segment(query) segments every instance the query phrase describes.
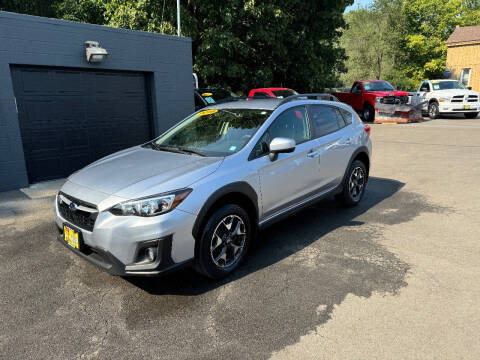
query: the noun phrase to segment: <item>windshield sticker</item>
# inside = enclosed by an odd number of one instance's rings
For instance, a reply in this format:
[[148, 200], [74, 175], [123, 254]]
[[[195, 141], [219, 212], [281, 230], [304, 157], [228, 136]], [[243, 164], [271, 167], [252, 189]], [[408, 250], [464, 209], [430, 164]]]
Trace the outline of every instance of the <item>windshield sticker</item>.
[[237, 146], [233, 145], [231, 146], [230, 146], [229, 150], [230, 152], [234, 152], [237, 148]]
[[208, 109], [210, 110], [205, 110], [198, 113], [197, 115], [199, 116], [203, 116], [213, 114], [218, 112], [218, 110], [216, 109]]
[[207, 103], [211, 104], [215, 103], [215, 100], [211, 97], [206, 97], [204, 98]]
[[433, 83], [433, 89], [435, 90], [439, 90], [440, 89], [440, 85], [435, 83]]
[[370, 84], [370, 82], [363, 82], [363, 84]]
[[209, 97], [213, 95], [211, 92], [205, 92], [207, 93], [202, 93], [202, 96], [205, 97]]
[[437, 84], [440, 82], [438, 81], [432, 81], [432, 84]]

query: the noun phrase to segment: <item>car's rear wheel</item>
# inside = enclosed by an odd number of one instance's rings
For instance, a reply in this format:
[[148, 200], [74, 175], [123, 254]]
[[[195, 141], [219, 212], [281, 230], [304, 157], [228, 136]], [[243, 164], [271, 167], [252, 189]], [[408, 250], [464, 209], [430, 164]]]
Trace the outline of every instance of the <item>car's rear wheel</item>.
[[468, 119], [473, 119], [477, 117], [479, 113], [477, 112], [473, 113], [464, 113], [464, 117]]
[[365, 165], [361, 160], [355, 160], [351, 165], [345, 178], [343, 185], [343, 189], [341, 193], [336, 196], [336, 198], [346, 205], [351, 206], [358, 205], [363, 197], [365, 191], [367, 180], [367, 173]]
[[217, 210], [211, 215], [203, 229], [201, 236], [196, 259], [196, 270], [202, 274], [215, 279], [219, 279], [225, 277], [235, 270], [244, 258], [246, 254], [250, 244], [252, 236], [252, 230], [250, 218], [243, 208], [234, 204], [230, 204], [224, 206]]
[[362, 116], [365, 122], [373, 122], [374, 120], [375, 114], [375, 110], [373, 106], [369, 103], [366, 103], [364, 106], [362, 114]]
[[434, 101], [430, 103], [428, 109], [428, 114], [431, 120], [436, 119], [439, 117], [439, 106], [437, 102], [435, 101]]

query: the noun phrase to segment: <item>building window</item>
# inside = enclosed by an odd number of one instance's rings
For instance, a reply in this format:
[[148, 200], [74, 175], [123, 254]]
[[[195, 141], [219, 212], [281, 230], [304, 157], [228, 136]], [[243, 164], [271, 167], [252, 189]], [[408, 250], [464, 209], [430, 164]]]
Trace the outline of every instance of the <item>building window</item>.
[[470, 75], [471, 69], [469, 68], [463, 68], [461, 74], [460, 81], [465, 87], [469, 86], [470, 80]]

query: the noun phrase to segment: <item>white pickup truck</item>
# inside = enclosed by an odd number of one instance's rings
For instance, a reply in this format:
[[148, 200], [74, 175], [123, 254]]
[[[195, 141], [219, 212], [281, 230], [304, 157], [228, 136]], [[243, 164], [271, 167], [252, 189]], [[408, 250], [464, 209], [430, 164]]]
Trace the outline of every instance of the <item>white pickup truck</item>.
[[429, 117], [432, 119], [438, 118], [440, 114], [463, 114], [467, 118], [476, 118], [480, 111], [480, 94], [465, 87], [461, 83], [456, 80], [427, 80], [422, 82], [418, 89], [416, 94], [420, 102], [424, 102], [423, 111], [428, 112]]

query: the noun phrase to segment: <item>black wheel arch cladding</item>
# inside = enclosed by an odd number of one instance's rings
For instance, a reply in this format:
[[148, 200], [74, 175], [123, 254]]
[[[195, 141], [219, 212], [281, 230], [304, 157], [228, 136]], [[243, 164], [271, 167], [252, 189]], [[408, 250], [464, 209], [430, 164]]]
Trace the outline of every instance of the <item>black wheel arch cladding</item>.
[[[252, 204], [255, 211], [254, 218], [252, 218], [252, 225], [255, 226], [258, 222], [258, 195], [251, 185], [243, 181], [239, 181], [228, 184], [218, 189], [208, 197], [198, 214], [193, 227], [192, 232], [193, 237], [196, 238], [199, 234], [205, 221], [207, 221], [207, 216], [212, 208], [222, 199], [232, 195], [238, 194], [249, 199], [249, 202]], [[248, 212], [248, 208], [244, 210]]]

